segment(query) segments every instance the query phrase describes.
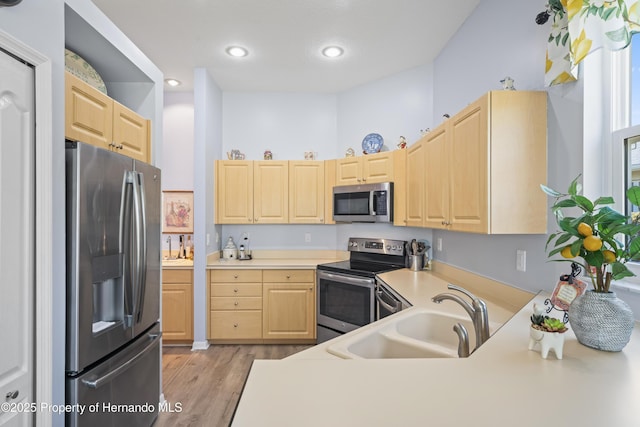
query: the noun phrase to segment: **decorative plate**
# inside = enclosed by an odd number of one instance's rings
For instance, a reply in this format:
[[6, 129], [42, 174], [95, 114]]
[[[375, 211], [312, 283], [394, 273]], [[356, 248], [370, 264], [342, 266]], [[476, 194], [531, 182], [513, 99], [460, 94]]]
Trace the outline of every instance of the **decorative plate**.
[[103, 80], [96, 70], [81, 57], [75, 53], [65, 48], [65, 69], [72, 74], [103, 93], [106, 95], [107, 91], [106, 86]]
[[370, 134], [366, 135], [362, 142], [362, 146], [363, 150], [366, 154], [378, 153], [382, 147], [384, 142], [383, 137], [375, 132]]

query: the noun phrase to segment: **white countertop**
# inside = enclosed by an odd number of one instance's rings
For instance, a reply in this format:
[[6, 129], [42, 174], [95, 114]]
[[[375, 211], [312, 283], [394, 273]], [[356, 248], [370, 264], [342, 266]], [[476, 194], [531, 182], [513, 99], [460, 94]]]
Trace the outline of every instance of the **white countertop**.
[[[344, 360], [326, 353], [325, 349], [331, 342], [321, 344], [284, 360], [255, 360], [233, 420], [233, 426], [424, 426], [543, 426], [548, 425], [581, 426], [634, 427], [640, 424], [640, 328], [637, 324], [630, 342], [621, 353], [613, 353], [593, 350], [578, 343], [571, 330], [566, 333], [563, 360], [557, 360], [552, 352], [545, 361], [538, 351], [528, 351], [531, 302], [511, 318], [511, 312], [487, 301], [490, 322], [507, 322], [483, 345], [467, 359], [396, 359]], [[446, 289], [446, 283], [428, 272], [415, 273], [402, 270], [382, 275], [383, 279], [418, 308], [429, 305], [448, 312], [463, 310], [450, 300], [437, 305], [430, 301], [431, 297]], [[541, 304], [547, 296], [541, 293], [533, 298]], [[349, 334], [364, 333], [370, 325]], [[391, 317], [380, 322], [392, 321]]]

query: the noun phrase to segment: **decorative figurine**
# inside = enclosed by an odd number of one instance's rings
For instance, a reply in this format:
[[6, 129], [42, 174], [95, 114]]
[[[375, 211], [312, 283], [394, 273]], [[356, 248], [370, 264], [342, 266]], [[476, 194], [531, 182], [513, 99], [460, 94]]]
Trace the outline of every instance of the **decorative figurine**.
[[398, 149], [402, 149], [406, 148], [407, 144], [407, 142], [404, 136], [400, 136], [399, 139], [399, 143], [398, 141], [397, 147]]
[[270, 150], [266, 150], [264, 153], [264, 160], [272, 160], [273, 158], [272, 152]]
[[237, 149], [233, 149], [229, 152], [227, 152], [227, 156], [229, 160], [244, 160], [246, 156]]
[[516, 90], [516, 88], [514, 86], [514, 80], [510, 77], [508, 76], [501, 80], [500, 79], [500, 83], [502, 83], [502, 86], [504, 90]]
[[317, 156], [317, 153], [312, 151], [308, 151], [304, 152], [304, 159], [307, 160], [316, 160]]
[[346, 150], [345, 157], [353, 157], [355, 156], [355, 152], [353, 148], [349, 148]]
[[426, 134], [430, 132], [430, 128], [425, 128], [427, 129], [421, 129], [420, 132], [421, 136], [425, 136]]

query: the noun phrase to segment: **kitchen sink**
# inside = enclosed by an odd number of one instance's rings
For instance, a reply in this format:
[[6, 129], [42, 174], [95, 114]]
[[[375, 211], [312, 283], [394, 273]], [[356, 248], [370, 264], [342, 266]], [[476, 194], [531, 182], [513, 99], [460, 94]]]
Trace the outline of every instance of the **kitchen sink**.
[[384, 320], [378, 325], [373, 324], [360, 332], [356, 332], [334, 340], [333, 344], [326, 348], [328, 352], [343, 358], [358, 359], [356, 358], [375, 359], [398, 358], [458, 358], [458, 335], [452, 330], [455, 324], [460, 323], [467, 329], [469, 337], [471, 349], [475, 348], [475, 334], [471, 320], [461, 316], [447, 314], [421, 309], [412, 309]]
[[398, 321], [395, 326], [398, 333], [404, 336], [449, 348], [457, 348], [459, 340], [457, 335], [452, 328], [457, 323], [461, 324], [467, 329], [469, 340], [469, 348], [474, 350], [476, 341], [473, 323], [469, 320], [461, 317], [445, 315], [439, 313], [429, 312], [418, 312], [418, 313]]

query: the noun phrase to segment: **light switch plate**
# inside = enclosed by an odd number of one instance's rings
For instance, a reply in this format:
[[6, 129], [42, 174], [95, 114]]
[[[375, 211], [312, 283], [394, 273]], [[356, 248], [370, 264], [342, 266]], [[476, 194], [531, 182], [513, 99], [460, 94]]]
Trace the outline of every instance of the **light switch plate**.
[[524, 250], [517, 250], [516, 253], [516, 267], [517, 271], [525, 272], [526, 270], [526, 251]]

